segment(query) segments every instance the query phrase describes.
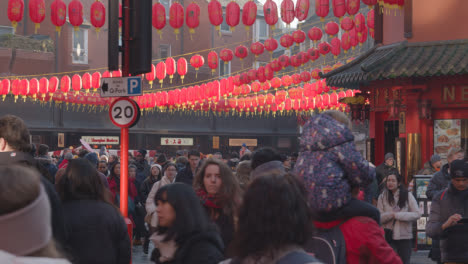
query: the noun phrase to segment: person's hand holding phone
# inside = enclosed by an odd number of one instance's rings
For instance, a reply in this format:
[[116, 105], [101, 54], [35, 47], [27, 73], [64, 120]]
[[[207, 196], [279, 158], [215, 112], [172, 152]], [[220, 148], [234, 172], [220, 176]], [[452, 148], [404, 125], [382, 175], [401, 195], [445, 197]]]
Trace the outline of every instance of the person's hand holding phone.
[[449, 227], [456, 225], [462, 218], [463, 217], [459, 214], [455, 214], [451, 216], [450, 216], [446, 222], [442, 225], [442, 230], [444, 230]]

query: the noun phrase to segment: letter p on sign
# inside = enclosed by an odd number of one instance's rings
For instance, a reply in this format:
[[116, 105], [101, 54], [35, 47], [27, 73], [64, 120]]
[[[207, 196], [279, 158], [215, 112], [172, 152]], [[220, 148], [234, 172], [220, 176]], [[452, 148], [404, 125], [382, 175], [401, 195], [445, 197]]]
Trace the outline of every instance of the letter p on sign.
[[139, 78], [128, 78], [128, 94], [131, 95], [138, 94], [136, 95], [141, 94], [141, 79]]

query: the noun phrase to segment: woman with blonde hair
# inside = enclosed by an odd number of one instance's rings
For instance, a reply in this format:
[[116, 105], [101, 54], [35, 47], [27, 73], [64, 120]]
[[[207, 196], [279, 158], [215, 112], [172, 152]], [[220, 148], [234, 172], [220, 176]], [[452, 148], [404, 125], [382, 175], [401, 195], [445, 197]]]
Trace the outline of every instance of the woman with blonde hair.
[[63, 258], [56, 248], [52, 235], [51, 220], [51, 210], [45, 189], [40, 182], [40, 176], [37, 172], [25, 167], [13, 165], [15, 166], [0, 166], [0, 173], [1, 177], [0, 188], [0, 263], [12, 264], [15, 263], [37, 263], [70, 264], [67, 260]]

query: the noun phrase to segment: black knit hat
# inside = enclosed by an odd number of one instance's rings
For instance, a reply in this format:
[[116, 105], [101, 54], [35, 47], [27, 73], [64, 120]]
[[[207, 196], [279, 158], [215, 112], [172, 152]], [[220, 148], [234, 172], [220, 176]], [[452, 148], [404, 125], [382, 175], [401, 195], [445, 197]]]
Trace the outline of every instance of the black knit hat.
[[455, 178], [468, 178], [468, 163], [462, 160], [455, 160], [450, 163], [450, 175], [452, 179]]
[[148, 151], [141, 149], [143, 150], [139, 150], [136, 152], [139, 152], [144, 158], [146, 156], [147, 152]]

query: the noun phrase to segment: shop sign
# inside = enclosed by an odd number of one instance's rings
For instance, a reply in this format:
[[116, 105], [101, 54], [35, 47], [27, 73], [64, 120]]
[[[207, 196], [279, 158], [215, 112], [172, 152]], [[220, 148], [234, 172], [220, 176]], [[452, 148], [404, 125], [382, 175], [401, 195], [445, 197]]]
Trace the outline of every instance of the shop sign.
[[219, 136], [213, 136], [213, 149], [219, 149]]
[[229, 141], [229, 146], [238, 147], [242, 146], [244, 143], [248, 146], [252, 146], [256, 147], [257, 145], [257, 139], [234, 139], [230, 138]]
[[93, 144], [106, 145], [117, 145], [121, 142], [120, 141], [118, 136], [83, 136], [81, 139], [91, 145]]
[[443, 87], [442, 92], [442, 103], [465, 102], [463, 103], [468, 102], [468, 85], [460, 86], [451, 85], [447, 85]]
[[161, 140], [161, 145], [182, 146], [193, 146], [193, 138], [174, 138], [162, 137]]
[[438, 154], [442, 159], [446, 159], [449, 149], [453, 147], [461, 147], [461, 120], [457, 119], [447, 119], [445, 120], [435, 120], [434, 125], [434, 153]]

